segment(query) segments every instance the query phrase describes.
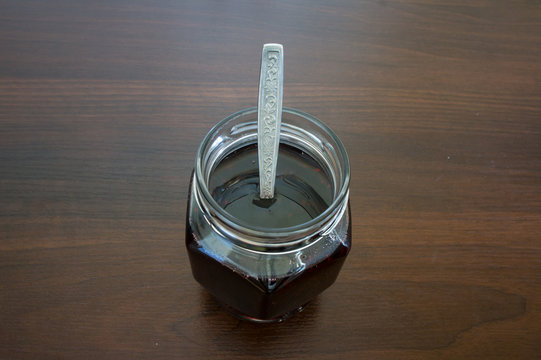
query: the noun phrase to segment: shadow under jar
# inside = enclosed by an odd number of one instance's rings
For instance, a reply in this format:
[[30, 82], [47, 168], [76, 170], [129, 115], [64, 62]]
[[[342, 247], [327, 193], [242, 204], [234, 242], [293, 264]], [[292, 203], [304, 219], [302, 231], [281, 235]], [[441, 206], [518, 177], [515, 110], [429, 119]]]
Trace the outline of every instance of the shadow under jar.
[[351, 228], [349, 204], [349, 163], [343, 144], [329, 128], [313, 116], [291, 108], [283, 108], [274, 199], [260, 199], [257, 148], [257, 108], [249, 108], [231, 115], [213, 127], [204, 139], [198, 151], [188, 199], [186, 234], [186, 244], [194, 278], [204, 287], [228, 310], [242, 319], [261, 322], [280, 321], [301, 310], [310, 301], [334, 282], [351, 247]]

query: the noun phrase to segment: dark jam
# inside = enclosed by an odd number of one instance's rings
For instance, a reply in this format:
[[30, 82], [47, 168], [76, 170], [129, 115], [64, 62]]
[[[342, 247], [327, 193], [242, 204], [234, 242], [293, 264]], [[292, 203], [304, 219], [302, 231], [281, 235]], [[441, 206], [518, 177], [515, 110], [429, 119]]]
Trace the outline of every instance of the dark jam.
[[[203, 238], [194, 230], [205, 225], [196, 223], [199, 213], [198, 206], [192, 206], [193, 199], [190, 193], [188, 205], [189, 216], [186, 227], [186, 243], [194, 276], [221, 304], [240, 317], [260, 321], [276, 321], [296, 312], [334, 282], [350, 248], [351, 240], [351, 227], [349, 219], [349, 206], [347, 213], [347, 229], [343, 239], [325, 244], [321, 241], [310, 250], [300, 250], [289, 256], [295, 256], [307, 266], [287, 268], [287, 259], [282, 267], [274, 272], [271, 264], [266, 268], [261, 262], [268, 258], [263, 255], [243, 256], [229, 256], [235, 261], [224, 264], [224, 255], [211, 251], [204, 245], [211, 240]], [[320, 164], [302, 151], [280, 143], [274, 200], [259, 199], [259, 184], [257, 154], [257, 147], [253, 145], [236, 150], [220, 161], [211, 174], [208, 187], [213, 197], [220, 206], [242, 223], [258, 227], [281, 228], [303, 224], [316, 217], [328, 208], [333, 198], [334, 189], [328, 174]], [[250, 265], [254, 268], [265, 268], [264, 271], [243, 271], [247, 266], [242, 265]], [[259, 262], [259, 267], [244, 262]], [[324, 255], [316, 250], [319, 245]]]
[[320, 164], [303, 152], [287, 145], [281, 144], [278, 159], [275, 182], [275, 194], [273, 199], [259, 199], [259, 192], [258, 153], [254, 144], [233, 152], [224, 158], [213, 171], [208, 185], [213, 197], [222, 208], [242, 222], [252, 226], [270, 228], [281, 228], [293, 226], [305, 223], [316, 217], [328, 208], [332, 200], [333, 191], [329, 177]]

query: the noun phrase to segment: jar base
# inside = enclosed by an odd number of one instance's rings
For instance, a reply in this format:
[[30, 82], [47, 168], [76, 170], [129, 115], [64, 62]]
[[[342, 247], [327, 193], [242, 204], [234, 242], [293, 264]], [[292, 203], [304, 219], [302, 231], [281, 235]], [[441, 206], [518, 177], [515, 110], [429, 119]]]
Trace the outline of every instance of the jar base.
[[282, 315], [268, 319], [262, 319], [254, 317], [244, 314], [224, 303], [214, 298], [217, 303], [224, 309], [233, 316], [238, 319], [249, 322], [262, 324], [279, 323], [303, 311], [309, 303], [306, 303]]

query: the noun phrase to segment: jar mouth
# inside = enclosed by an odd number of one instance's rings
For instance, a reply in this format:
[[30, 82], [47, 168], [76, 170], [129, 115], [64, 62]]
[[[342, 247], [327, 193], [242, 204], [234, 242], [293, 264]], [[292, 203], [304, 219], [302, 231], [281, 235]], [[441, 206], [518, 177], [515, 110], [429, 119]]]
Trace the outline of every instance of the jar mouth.
[[[217, 163], [231, 151], [219, 147], [221, 142], [227, 141], [231, 143], [228, 149], [236, 147], [227, 134], [216, 136], [230, 124], [246, 116], [254, 116], [257, 121], [257, 107], [252, 107], [237, 112], [228, 116], [215, 125], [207, 134], [198, 149], [195, 170], [194, 188], [210, 217], [215, 217], [218, 227], [226, 227], [225, 232], [232, 232], [247, 243], [254, 245], [282, 247], [288, 244], [302, 242], [311, 237], [324, 231], [338, 213], [343, 213], [349, 192], [350, 170], [348, 156], [344, 146], [336, 134], [320, 120], [310, 114], [291, 108], [284, 107], [282, 111], [283, 117], [280, 143], [286, 143], [287, 137], [282, 141], [282, 131], [287, 128], [289, 133], [303, 132], [303, 136], [311, 137], [310, 141], [305, 142], [317, 153], [329, 158], [327, 166], [335, 167], [334, 190], [332, 201], [328, 207], [318, 215], [306, 222], [293, 226], [276, 228], [272, 227], [262, 227], [251, 225], [232, 215], [219, 205], [210, 192], [208, 186], [211, 169], [207, 165]], [[325, 139], [319, 139], [309, 132], [289, 123], [287, 119], [288, 115], [300, 118], [325, 136]], [[257, 133], [257, 122], [250, 121], [238, 124], [245, 129], [249, 128]], [[233, 126], [229, 132], [234, 133], [239, 127]]]

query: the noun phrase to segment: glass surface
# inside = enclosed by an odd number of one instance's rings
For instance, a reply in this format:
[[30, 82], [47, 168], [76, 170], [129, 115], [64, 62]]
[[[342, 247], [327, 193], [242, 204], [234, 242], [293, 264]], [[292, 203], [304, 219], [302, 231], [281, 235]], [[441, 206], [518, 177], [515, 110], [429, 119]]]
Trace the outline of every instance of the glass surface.
[[258, 198], [257, 147], [256, 109], [248, 109], [232, 115], [215, 126], [203, 141], [199, 151], [189, 193], [186, 232], [186, 243], [194, 277], [226, 308], [241, 318], [256, 321], [279, 321], [296, 312], [334, 282], [351, 247], [351, 227], [348, 202], [349, 166], [344, 147], [333, 132], [315, 118], [292, 109], [284, 109], [276, 187], [277, 196], [271, 200]]

